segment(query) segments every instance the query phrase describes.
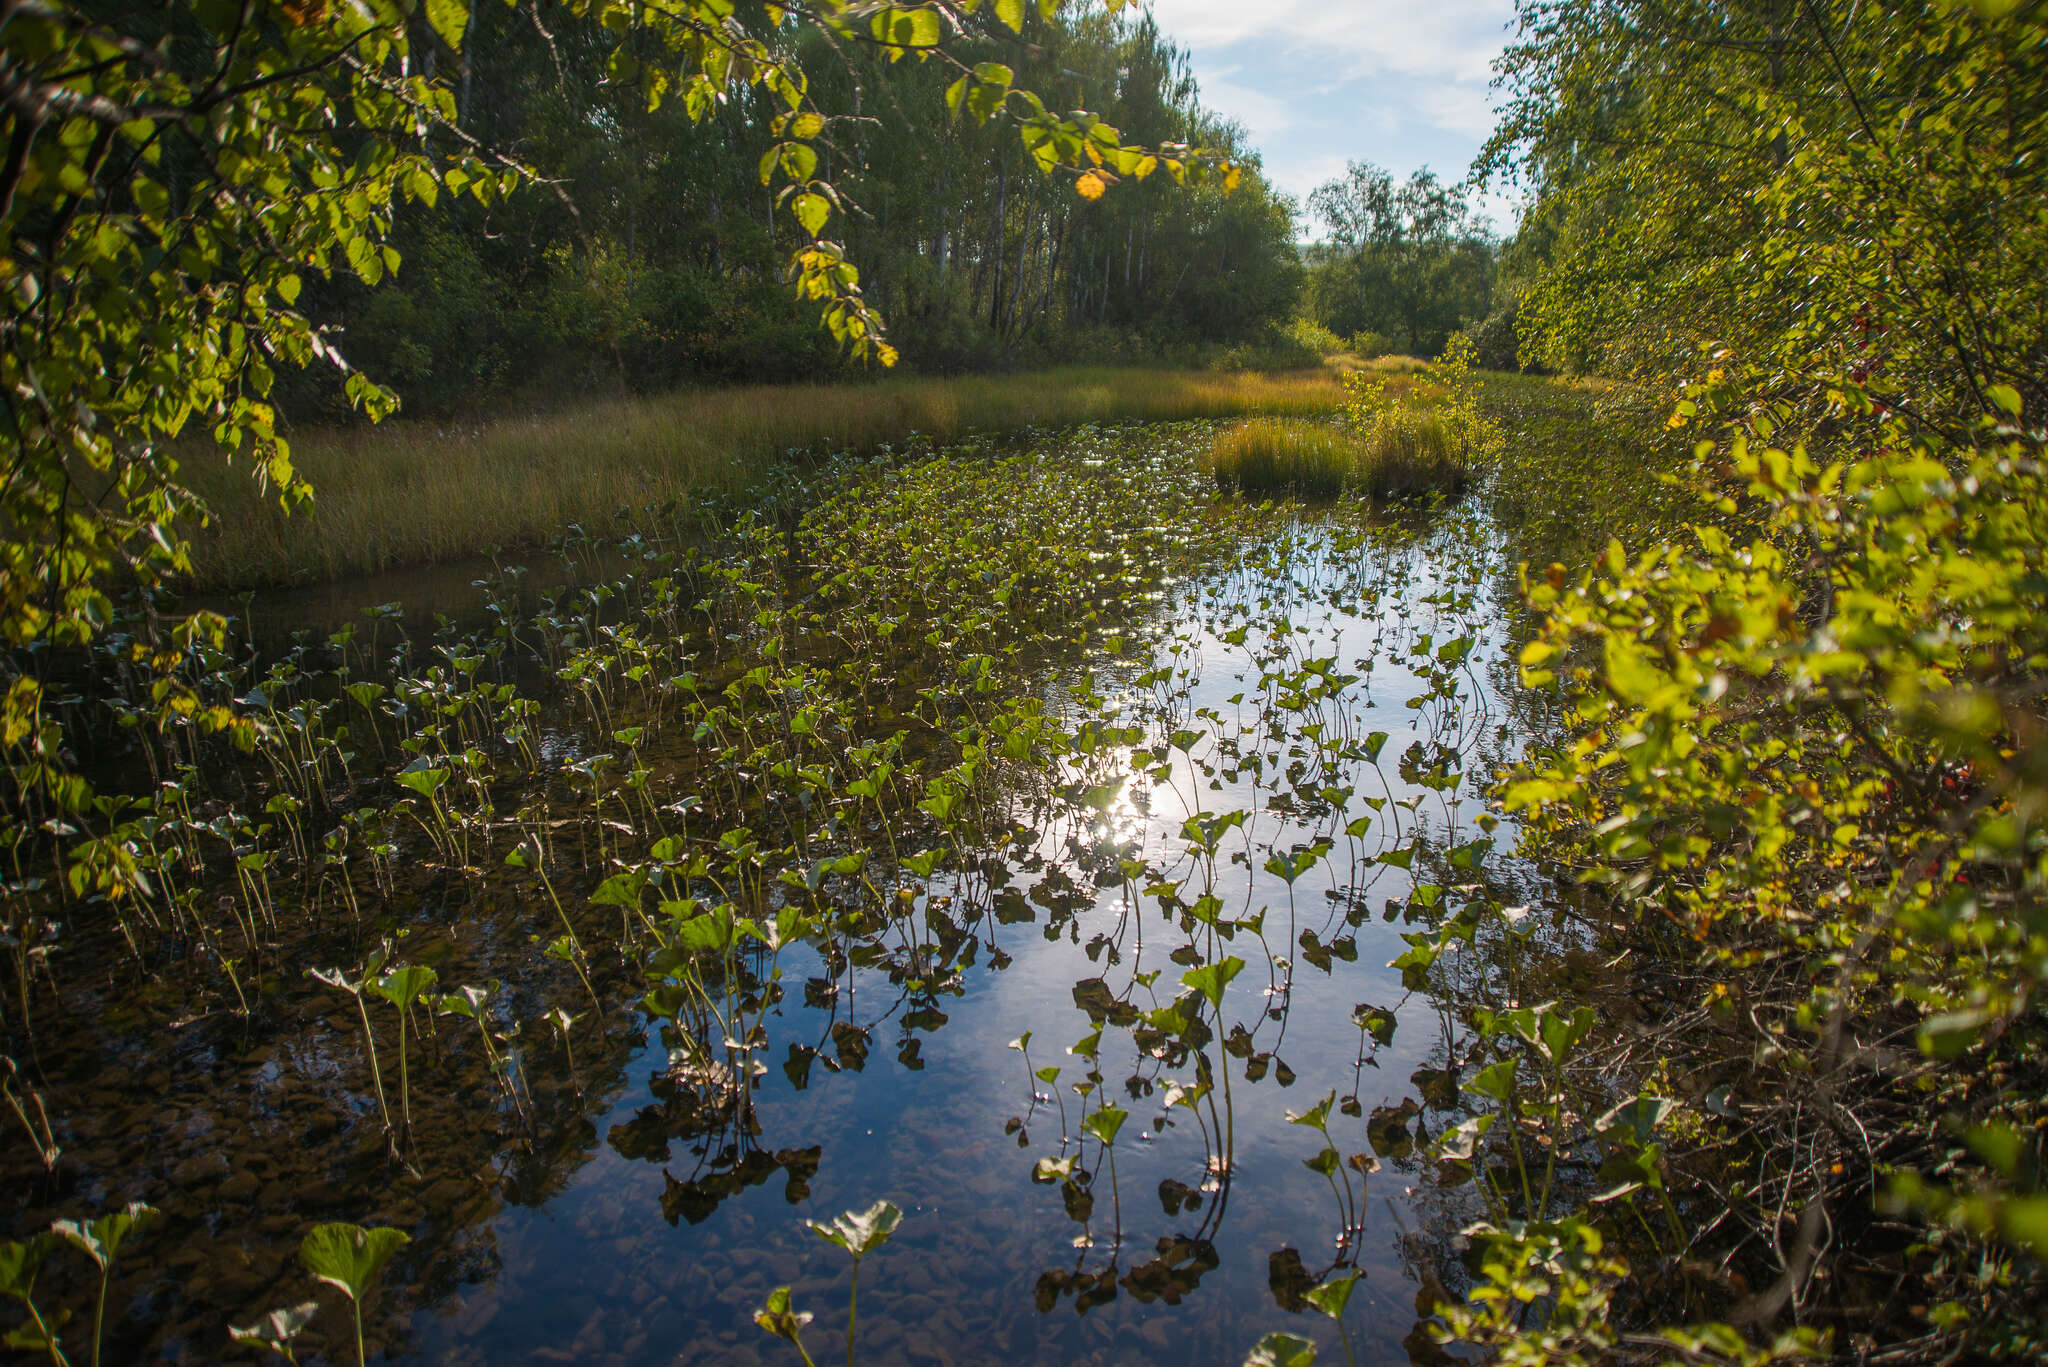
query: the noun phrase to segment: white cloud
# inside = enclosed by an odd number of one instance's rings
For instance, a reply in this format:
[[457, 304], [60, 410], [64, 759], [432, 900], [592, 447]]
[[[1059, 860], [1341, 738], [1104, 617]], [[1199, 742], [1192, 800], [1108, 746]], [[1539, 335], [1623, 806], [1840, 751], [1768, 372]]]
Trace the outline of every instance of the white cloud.
[[1245, 44], [1273, 45], [1311, 58], [1320, 67], [1338, 59], [1364, 63], [1368, 74], [1398, 74], [1485, 85], [1490, 76], [1490, 62], [1502, 47], [1513, 8], [1507, 0], [1306, 0], [1151, 0], [1150, 8], [1163, 31], [1201, 54]]
[[1262, 90], [1257, 85], [1241, 83], [1235, 79], [1238, 70], [1229, 67], [1212, 75], [1204, 75], [1200, 81], [1202, 104], [1243, 124], [1257, 142], [1269, 140], [1292, 129], [1296, 123], [1299, 112], [1290, 101]]
[[1206, 106], [1245, 124], [1274, 184], [1300, 197], [1341, 170], [1348, 159], [1372, 160], [1401, 175], [1426, 164], [1453, 178], [1463, 173], [1495, 123], [1490, 97], [1491, 63], [1508, 38], [1514, 0], [1149, 0], [1160, 30], [1190, 53]]

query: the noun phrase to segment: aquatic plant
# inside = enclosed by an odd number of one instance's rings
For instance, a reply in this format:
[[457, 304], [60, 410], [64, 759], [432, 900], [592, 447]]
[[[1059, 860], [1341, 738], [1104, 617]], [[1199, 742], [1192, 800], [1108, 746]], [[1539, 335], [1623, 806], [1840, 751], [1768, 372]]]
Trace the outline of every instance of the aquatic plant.
[[295, 1367], [297, 1363], [296, 1340], [320, 1309], [317, 1301], [307, 1301], [294, 1306], [276, 1309], [268, 1312], [254, 1324], [246, 1326], [229, 1325], [229, 1338], [234, 1342], [278, 1354]]
[[1286, 492], [1333, 497], [1343, 490], [1360, 458], [1358, 446], [1340, 429], [1324, 423], [1257, 418], [1222, 430], [1211, 443], [1210, 464], [1217, 485], [1225, 491], [1254, 495]]
[[[42, 1162], [45, 1172], [52, 1170], [63, 1150], [56, 1140], [41, 1092], [28, 1084], [15, 1060], [11, 1057], [0, 1056], [0, 1093], [18, 1120]], [[22, 1087], [22, 1095], [15, 1092], [17, 1082]], [[32, 1118], [29, 1112], [32, 1105], [35, 1113]]]
[[[1297, 979], [1357, 962], [1367, 889], [1413, 872], [1417, 823], [1457, 822], [1459, 755], [1477, 733], [1478, 629], [1492, 609], [1476, 581], [1416, 568], [1427, 552], [1344, 506], [1300, 523], [1207, 498], [1198, 462], [1210, 430], [1080, 433], [1058, 457], [917, 452], [801, 473], [790, 520], [738, 518], [713, 552], [579, 536], [577, 556], [607, 574], [609, 592], [544, 594], [529, 616], [487, 584], [497, 608], [480, 626], [448, 621], [375, 666], [392, 689], [378, 715], [387, 751], [320, 752], [312, 696], [364, 681], [362, 640], [293, 647], [294, 678], [264, 683], [263, 725], [307, 732], [269, 756], [183, 726], [135, 729], [161, 771], [200, 761], [146, 836], [180, 887], [134, 893], [130, 932], [146, 951], [195, 933], [182, 892], [234, 881], [233, 862], [260, 848], [272, 906], [244, 931], [277, 964], [372, 926], [431, 932], [440, 973], [499, 980], [526, 1027], [490, 1025], [482, 988], [404, 993], [388, 944], [320, 978], [353, 994], [395, 1158], [432, 1179], [445, 1157], [410, 1145], [478, 1092], [439, 1087], [410, 1110], [413, 1007], [476, 1019], [484, 1058], [519, 1113], [517, 1128], [470, 1124], [514, 1169], [558, 1144], [571, 1092], [598, 1096], [622, 1031], [569, 1037], [555, 960], [568, 964], [606, 1018], [633, 999], [653, 1050], [652, 1102], [610, 1134], [619, 1154], [667, 1164], [661, 1214], [691, 1221], [773, 1171], [800, 1193], [817, 1151], [763, 1133], [778, 1112], [757, 1105], [772, 1047], [792, 1088], [876, 1065], [893, 1029], [896, 1066], [913, 1071], [977, 968], [1000, 970], [1043, 930], [1097, 966], [1077, 992], [1092, 1029], [1062, 1068], [1023, 1055], [1036, 1105], [1058, 1104], [1061, 1144], [1016, 1129], [1036, 1176], [1082, 1227], [1081, 1257], [1054, 1289], [1092, 1307], [1123, 1284], [1177, 1296], [1212, 1266], [1227, 1219], [1248, 1085], [1295, 1078], [1282, 1053]], [[1181, 1127], [1193, 1132], [1201, 1179], [1161, 1188], [1172, 1237], [1154, 1258], [1119, 1267], [1138, 1230], [1119, 1181]], [[178, 677], [206, 707], [248, 697], [245, 655], [180, 658]], [[1414, 698], [1412, 755], [1364, 724], [1362, 683], [1392, 679]], [[375, 991], [400, 1011], [401, 1111], [389, 1113], [366, 996]], [[1203, 668], [1244, 671], [1239, 698], [1199, 693]], [[312, 753], [333, 777], [324, 798], [284, 770]], [[568, 1084], [534, 1104], [522, 1081], [541, 1069]], [[187, 856], [186, 805], [206, 817], [202, 855]], [[257, 1341], [294, 1349], [282, 1321], [246, 1326]], [[1090, 1226], [1105, 1179], [1112, 1190], [1114, 1233]], [[305, 1010], [265, 978], [273, 1018]], [[509, 856], [470, 869], [463, 849], [506, 851]], [[610, 916], [568, 915], [577, 896]], [[1067, 1089], [1082, 1103], [1068, 1134]]]
[[396, 1008], [399, 1024], [399, 1057], [401, 1076], [401, 1131], [404, 1139], [410, 1143], [412, 1132], [409, 1085], [407, 1030], [412, 1005], [431, 989], [439, 979], [434, 969], [421, 965], [402, 965], [376, 978], [369, 986]]
[[852, 1367], [857, 1323], [857, 1305], [860, 1269], [864, 1258], [887, 1242], [901, 1222], [901, 1209], [885, 1199], [860, 1212], [845, 1212], [829, 1222], [806, 1221], [806, 1227], [825, 1241], [841, 1247], [852, 1258], [852, 1273], [849, 1297], [849, 1315], [846, 1339], [846, 1358], [848, 1367]]
[[[366, 1351], [361, 1304], [392, 1257], [411, 1240], [409, 1235], [390, 1227], [368, 1228], [340, 1222], [318, 1225], [301, 1241], [299, 1261], [316, 1279], [342, 1291], [348, 1299], [353, 1317], [358, 1367], [365, 1367]], [[273, 1316], [272, 1327], [287, 1328], [294, 1320], [303, 1325], [297, 1310], [282, 1312], [286, 1318], [280, 1322]]]
[[636, 511], [644, 529], [666, 529], [654, 510], [738, 494], [787, 451], [869, 450], [919, 434], [944, 442], [979, 431], [1098, 422], [1230, 417], [1250, 412], [1314, 414], [1334, 411], [1341, 398], [1333, 374], [1317, 371], [1272, 375], [1119, 368], [1071, 368], [1025, 375], [890, 380], [841, 386], [746, 386], [594, 403], [545, 417], [508, 419], [472, 433], [450, 434], [431, 424], [395, 421], [368, 431], [307, 434], [293, 444], [294, 463], [322, 494], [313, 510], [286, 519], [239, 473], [215, 462], [199, 462], [190, 473], [216, 516], [192, 549], [199, 585], [214, 588], [374, 572], [407, 560], [451, 560], [497, 546], [544, 545], [570, 524], [604, 528], [621, 507]]
[[771, 1291], [764, 1306], [753, 1315], [756, 1324], [771, 1335], [788, 1341], [797, 1348], [806, 1367], [815, 1367], [815, 1363], [801, 1339], [801, 1332], [814, 1318], [810, 1312], [797, 1312], [792, 1309], [790, 1287], [782, 1286]]
[[42, 1230], [30, 1239], [0, 1243], [0, 1292], [20, 1301], [31, 1322], [8, 1336], [9, 1345], [29, 1351], [44, 1349], [56, 1367], [69, 1367], [57, 1337], [34, 1301], [34, 1283], [50, 1253], [59, 1243], [57, 1234]]
[[387, 1133], [394, 1129], [381, 1079], [381, 1071], [364, 993], [372, 988], [391, 952], [387, 942], [372, 949], [353, 971], [353, 976], [339, 968], [309, 969], [308, 976], [347, 992], [358, 1006], [366, 1052], [371, 1068], [374, 1087]]
[[1325, 1281], [1303, 1294], [1305, 1299], [1312, 1307], [1332, 1320], [1337, 1325], [1348, 1363], [1356, 1365], [1356, 1357], [1344, 1319], [1345, 1310], [1352, 1293], [1365, 1274], [1355, 1269]]
[[161, 1211], [144, 1203], [134, 1202], [123, 1209], [85, 1221], [60, 1220], [51, 1227], [54, 1233], [87, 1255], [98, 1269], [99, 1277], [94, 1309], [91, 1360], [94, 1367], [100, 1364], [106, 1297], [114, 1262], [123, 1246], [130, 1238], [138, 1236], [161, 1216]]
[[1467, 485], [1470, 468], [1449, 425], [1440, 413], [1395, 405], [1385, 408], [1367, 431], [1358, 438], [1358, 454], [1351, 473], [1351, 484], [1365, 495], [1380, 500], [1436, 493], [1458, 494]]

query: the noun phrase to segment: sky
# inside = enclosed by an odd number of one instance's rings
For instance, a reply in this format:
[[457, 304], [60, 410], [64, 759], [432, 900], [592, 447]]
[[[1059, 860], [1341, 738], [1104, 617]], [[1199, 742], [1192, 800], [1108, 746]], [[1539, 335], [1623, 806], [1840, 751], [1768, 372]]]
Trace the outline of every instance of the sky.
[[[1373, 161], [1402, 177], [1425, 164], [1448, 181], [1462, 178], [1493, 126], [1489, 66], [1510, 36], [1514, 0], [1149, 0], [1160, 29], [1190, 53], [1205, 106], [1244, 124], [1272, 182], [1304, 203], [1314, 187], [1341, 174], [1348, 159]], [[1512, 230], [1515, 201], [1493, 195], [1481, 207], [1501, 232]]]

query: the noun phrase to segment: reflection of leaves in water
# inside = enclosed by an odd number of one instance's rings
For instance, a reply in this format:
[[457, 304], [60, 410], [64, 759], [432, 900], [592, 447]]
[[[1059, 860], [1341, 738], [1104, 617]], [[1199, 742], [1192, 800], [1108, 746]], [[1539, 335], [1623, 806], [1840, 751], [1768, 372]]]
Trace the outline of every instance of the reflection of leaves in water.
[[1273, 1297], [1280, 1308], [1291, 1313], [1300, 1312], [1307, 1307], [1306, 1295], [1316, 1284], [1316, 1279], [1304, 1265], [1298, 1251], [1292, 1248], [1282, 1248], [1269, 1255], [1268, 1281]]
[[843, 1020], [833, 1025], [832, 1036], [839, 1066], [857, 1072], [864, 1070], [869, 1046], [868, 1032]]
[[1136, 1022], [1139, 1013], [1129, 1003], [1116, 998], [1104, 979], [1097, 977], [1079, 981], [1073, 986], [1072, 995], [1076, 1006], [1088, 1014], [1091, 1021], [1099, 1024], [1105, 1021], [1117, 1026], [1127, 1026]]
[[809, 1199], [809, 1179], [816, 1174], [823, 1153], [820, 1145], [801, 1150], [751, 1150], [728, 1166], [681, 1182], [664, 1167], [665, 1188], [661, 1198], [662, 1216], [673, 1226], [680, 1219], [694, 1225], [709, 1217], [726, 1198], [764, 1182], [779, 1171], [787, 1174], [785, 1197], [792, 1206]]
[[1117, 1294], [1118, 1280], [1116, 1271], [1112, 1266], [1099, 1272], [1053, 1269], [1041, 1275], [1035, 1287], [1034, 1302], [1040, 1313], [1050, 1313], [1062, 1297], [1073, 1296], [1076, 1313], [1084, 1315], [1090, 1310], [1114, 1300]]
[[1398, 1107], [1382, 1106], [1374, 1109], [1368, 1121], [1367, 1132], [1369, 1141], [1375, 1153], [1382, 1157], [1398, 1161], [1409, 1156], [1413, 1152], [1414, 1140], [1407, 1128], [1407, 1122], [1419, 1113], [1420, 1108], [1414, 1098], [1405, 1098]]
[[1203, 1275], [1221, 1265], [1219, 1256], [1210, 1241], [1175, 1236], [1159, 1238], [1157, 1245], [1158, 1256], [1131, 1269], [1121, 1282], [1136, 1300], [1148, 1304], [1156, 1300], [1173, 1307], [1195, 1289]]
[[1459, 1072], [1454, 1066], [1442, 1069], [1424, 1068], [1412, 1073], [1410, 1081], [1417, 1089], [1424, 1104], [1433, 1109], [1442, 1110], [1456, 1105], [1459, 1093]]
[[1159, 1183], [1158, 1193], [1165, 1214], [1171, 1218], [1184, 1211], [1198, 1211], [1202, 1202], [1199, 1190], [1173, 1178], [1166, 1178]]

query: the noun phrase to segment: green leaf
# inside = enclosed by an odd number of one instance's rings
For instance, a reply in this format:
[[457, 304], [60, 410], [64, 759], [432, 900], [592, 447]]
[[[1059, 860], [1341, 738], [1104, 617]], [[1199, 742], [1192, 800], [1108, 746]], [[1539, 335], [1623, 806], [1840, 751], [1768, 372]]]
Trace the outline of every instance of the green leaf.
[[1259, 1340], [1245, 1360], [1244, 1367], [1311, 1367], [1317, 1357], [1313, 1343], [1308, 1340], [1281, 1332], [1274, 1332], [1266, 1335]]
[[298, 1252], [302, 1265], [317, 1279], [337, 1287], [358, 1303], [393, 1256], [411, 1240], [403, 1231], [389, 1227], [368, 1228], [348, 1223], [330, 1223], [316, 1226], [303, 1241]]
[[814, 237], [818, 236], [828, 220], [830, 213], [830, 205], [823, 195], [808, 192], [797, 195], [792, 211], [807, 233]]
[[466, 0], [426, 0], [426, 9], [430, 24], [451, 49], [460, 50], [468, 24], [468, 9]]
[[829, 1224], [816, 1221], [806, 1221], [806, 1226], [820, 1237], [843, 1248], [858, 1259], [885, 1243], [900, 1223], [902, 1211], [891, 1202], [882, 1199], [862, 1213], [848, 1212], [835, 1217]]
[[2031, 1250], [2037, 1258], [2048, 1257], [2048, 1195], [2033, 1195], [2024, 1197], [2008, 1197], [1997, 1204], [1996, 1211], [1999, 1228], [2007, 1238]]
[[771, 1291], [763, 1308], [755, 1313], [754, 1322], [769, 1334], [797, 1344], [802, 1329], [812, 1321], [813, 1315], [808, 1312], [796, 1312], [792, 1310], [789, 1286], [781, 1286]]
[[1468, 1089], [1500, 1102], [1505, 1102], [1513, 1092], [1517, 1061], [1513, 1056], [1480, 1070], [1465, 1084]]
[[1341, 1320], [1355, 1286], [1362, 1274], [1354, 1270], [1346, 1275], [1329, 1280], [1303, 1293], [1303, 1299], [1322, 1313], [1334, 1320]]
[[1105, 1105], [1085, 1118], [1080, 1126], [1107, 1146], [1112, 1145], [1127, 1116], [1125, 1111], [1117, 1107]]
[[401, 785], [429, 799], [446, 783], [449, 771], [443, 768], [424, 767], [409, 769], [398, 774], [395, 779]]
[[139, 1234], [161, 1217], [161, 1210], [136, 1201], [120, 1211], [101, 1216], [84, 1223], [67, 1220], [55, 1222], [52, 1231], [86, 1253], [103, 1272], [110, 1267], [126, 1238]]
[[1204, 965], [1183, 975], [1182, 980], [1184, 985], [1200, 993], [1212, 1008], [1220, 1008], [1226, 986], [1244, 967], [1244, 961], [1231, 955], [1216, 963]]
[[1978, 1040], [1992, 1013], [1981, 1009], [1971, 1009], [1937, 1015], [1924, 1021], [1918, 1032], [1918, 1045], [1923, 1053], [1935, 1058], [1950, 1059], [1958, 1056]]
[[374, 983], [374, 990], [388, 1001], [402, 1008], [410, 1005], [438, 982], [438, 975], [432, 968], [421, 965], [405, 965], [385, 975]]
[[58, 1244], [57, 1236], [44, 1230], [26, 1240], [0, 1243], [0, 1293], [26, 1300], [31, 1295], [35, 1279], [48, 1255]]

